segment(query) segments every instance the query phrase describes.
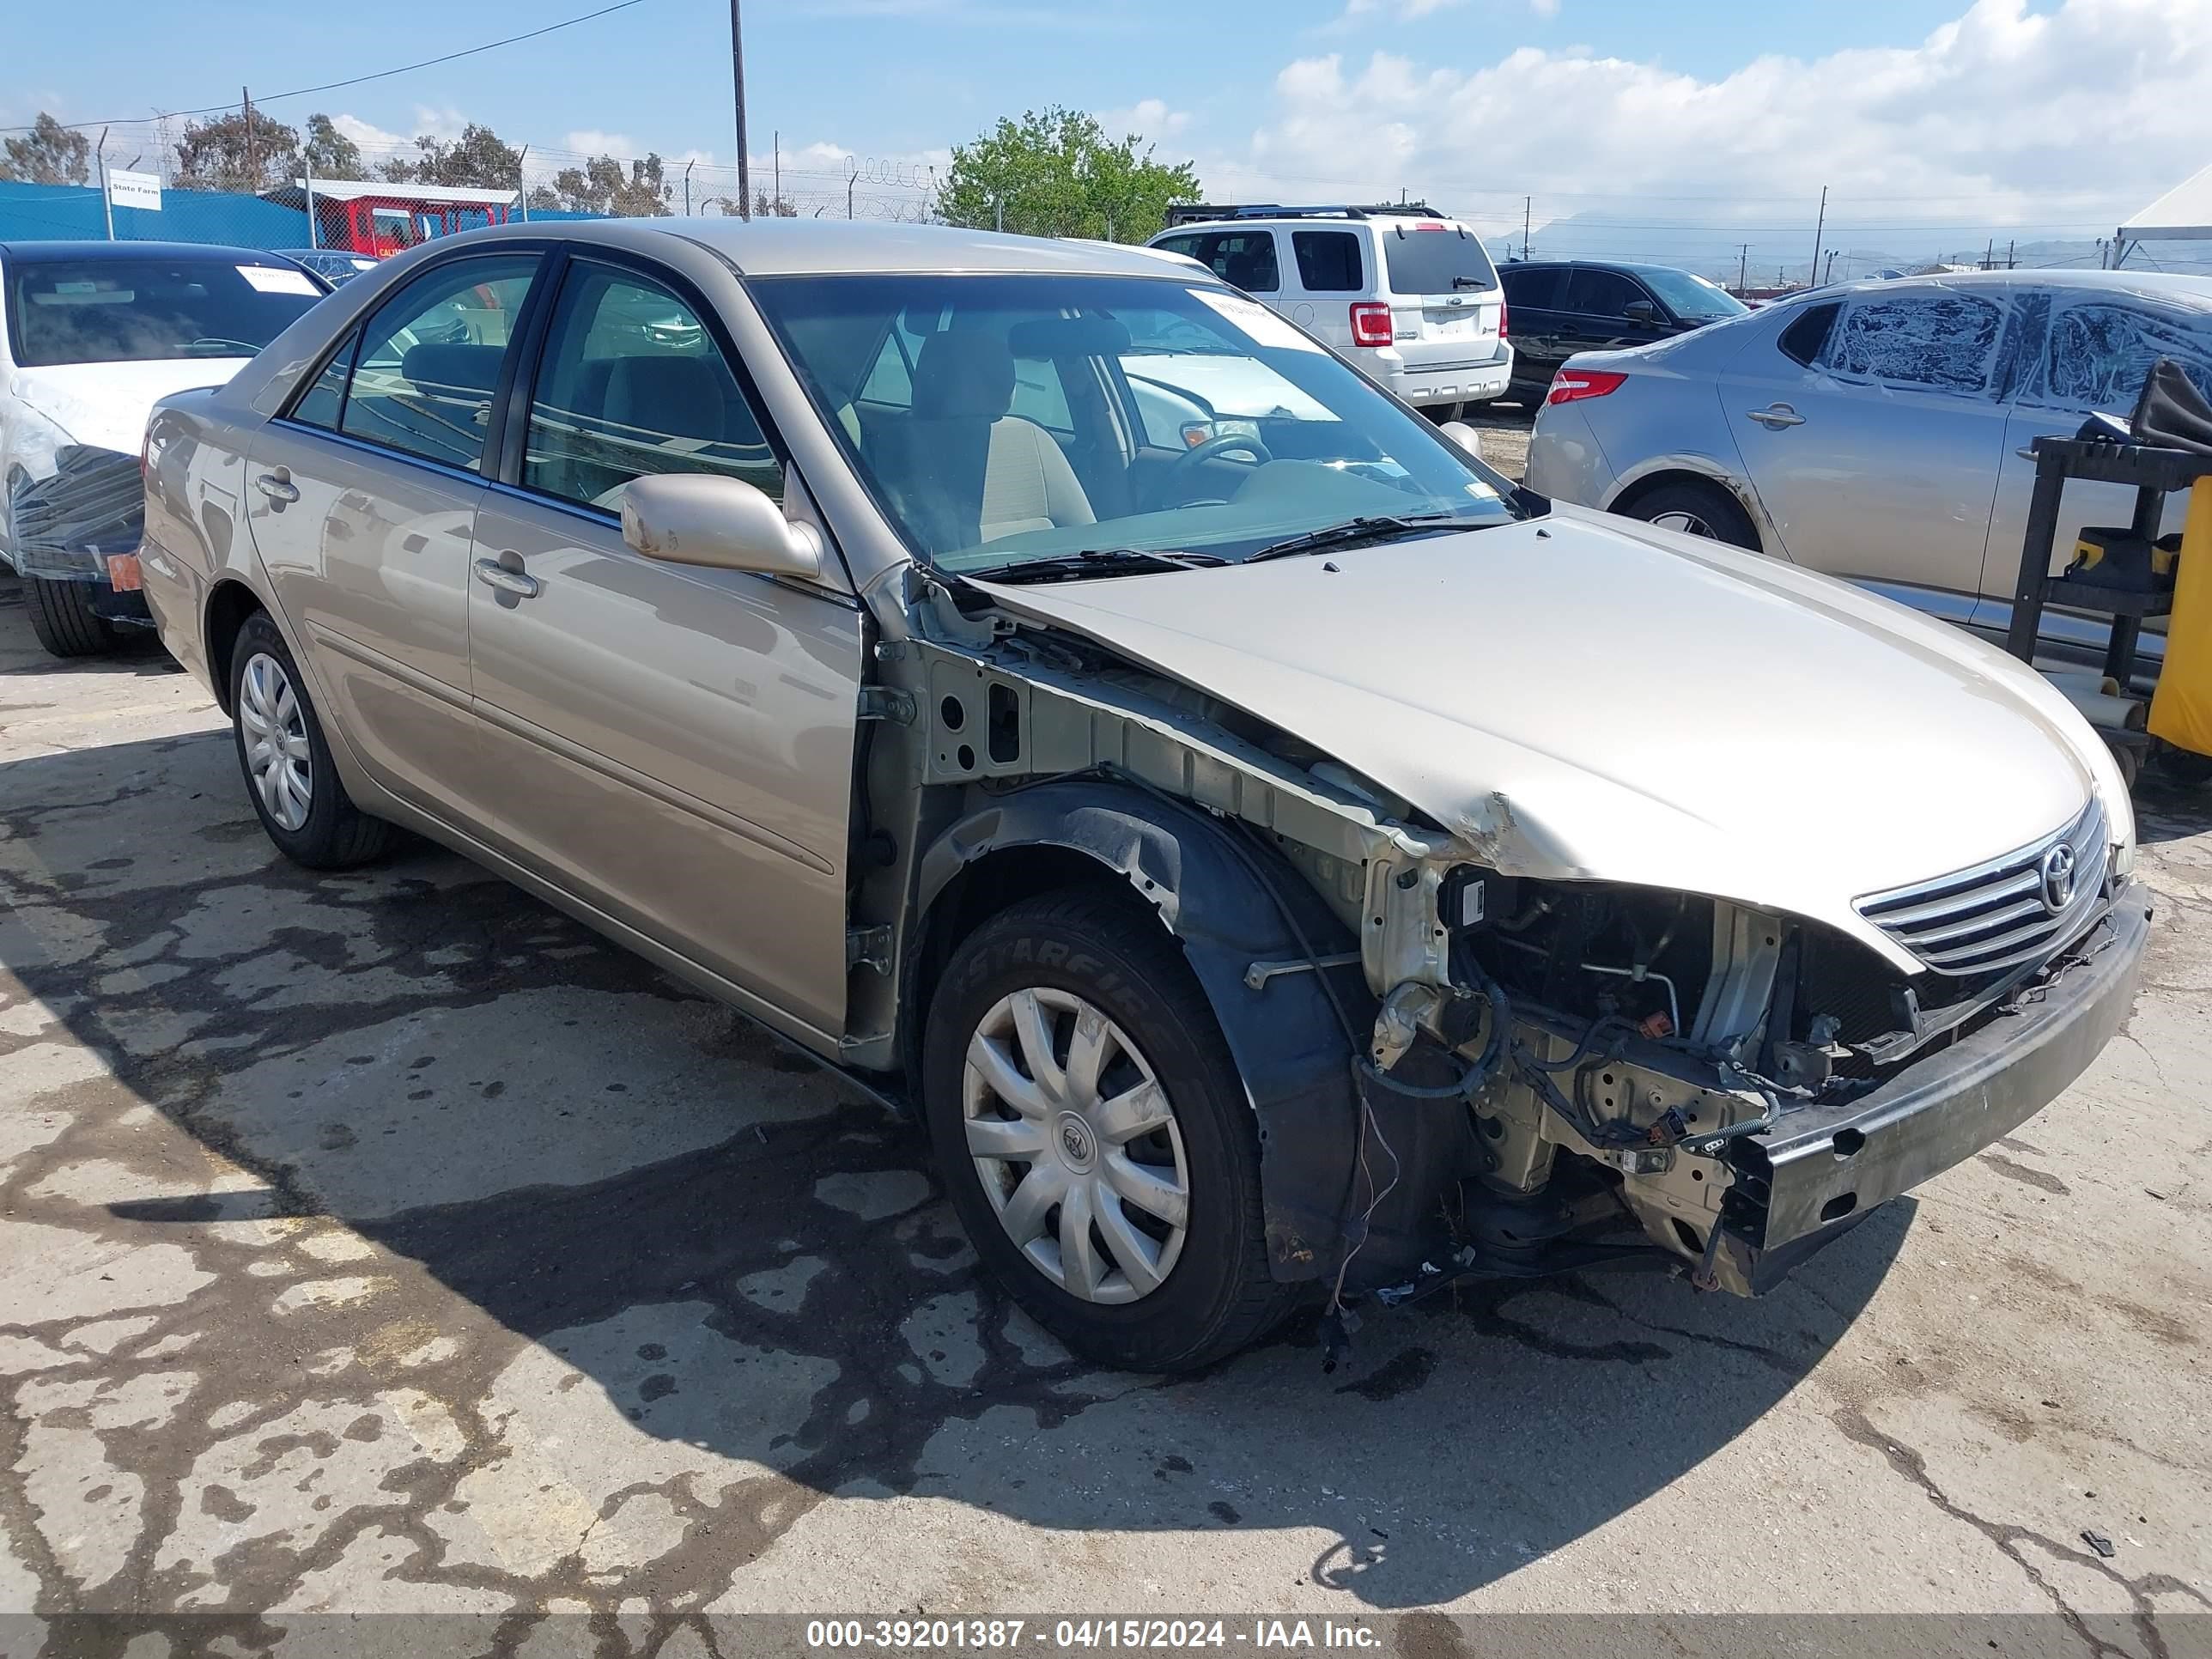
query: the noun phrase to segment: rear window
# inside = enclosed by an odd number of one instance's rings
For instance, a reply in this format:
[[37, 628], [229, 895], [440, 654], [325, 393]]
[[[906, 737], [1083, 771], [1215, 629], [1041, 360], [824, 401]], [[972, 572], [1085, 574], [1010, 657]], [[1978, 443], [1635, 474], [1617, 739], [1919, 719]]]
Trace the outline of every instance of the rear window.
[[1376, 236], [1382, 247], [1391, 292], [1409, 295], [1445, 295], [1496, 287], [1496, 272], [1482, 244], [1472, 232], [1455, 225], [1383, 220], [1376, 223]]
[[230, 258], [152, 258], [13, 262], [7, 280], [7, 311], [15, 362], [26, 368], [90, 362], [252, 356], [316, 301], [326, 289], [297, 265], [239, 264]]

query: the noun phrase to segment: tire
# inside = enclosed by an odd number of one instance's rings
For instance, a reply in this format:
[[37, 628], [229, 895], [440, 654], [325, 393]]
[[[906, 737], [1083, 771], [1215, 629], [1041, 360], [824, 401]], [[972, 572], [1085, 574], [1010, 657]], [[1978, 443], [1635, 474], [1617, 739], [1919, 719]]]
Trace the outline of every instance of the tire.
[[[312, 870], [335, 870], [353, 866], [379, 856], [387, 843], [391, 826], [359, 811], [348, 797], [331, 760], [330, 748], [298, 668], [278, 629], [264, 613], [249, 617], [239, 632], [231, 653], [231, 701], [235, 744], [250, 799], [270, 841], [291, 860]], [[274, 751], [265, 740], [274, 733]]]
[[1639, 496], [1626, 507], [1615, 509], [1628, 517], [1755, 551], [1762, 550], [1755, 528], [1740, 503], [1725, 489], [1717, 484], [1684, 482], [1664, 484]]
[[35, 637], [50, 655], [67, 659], [112, 652], [121, 644], [121, 631], [93, 610], [94, 586], [88, 583], [30, 576], [24, 579], [27, 609]]
[[2197, 787], [2212, 781], [2212, 757], [2180, 748], [2166, 741], [2156, 741], [2152, 744], [2150, 758], [2153, 769], [2167, 782], [2187, 787]]
[[[1245, 1091], [1195, 977], [1158, 921], [1107, 894], [1078, 888], [1024, 902], [989, 919], [958, 947], [939, 982], [925, 1038], [923, 1109], [946, 1189], [978, 1254], [1020, 1304], [1076, 1354], [1107, 1366], [1151, 1372], [1188, 1371], [1216, 1362], [1262, 1338], [1297, 1304], [1299, 1287], [1276, 1283], [1269, 1272], [1262, 1223], [1257, 1136]], [[1088, 1010], [1109, 1060], [1088, 1092], [1068, 1063]], [[1023, 999], [1034, 997], [1039, 1017], [1028, 1029], [1051, 1033], [1053, 1081], [1039, 1086], [1024, 1041]], [[988, 1042], [1026, 1109], [1010, 1103], [969, 1056]], [[1070, 1201], [1085, 1206], [1094, 1218], [1073, 1250]], [[984, 1161], [971, 1143], [971, 1125], [995, 1124], [978, 1143], [1006, 1155]], [[1184, 1198], [1181, 1228], [1151, 1206], [1170, 1210], [1178, 1186]]]

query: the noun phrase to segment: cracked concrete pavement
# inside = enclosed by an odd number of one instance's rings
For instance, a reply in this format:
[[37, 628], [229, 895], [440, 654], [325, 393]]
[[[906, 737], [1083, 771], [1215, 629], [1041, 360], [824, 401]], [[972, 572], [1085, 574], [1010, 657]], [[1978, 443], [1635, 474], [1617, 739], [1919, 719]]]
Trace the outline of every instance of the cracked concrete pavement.
[[1100, 1374], [1075, 1363], [981, 1280], [912, 1138], [864, 1098], [647, 967], [457, 858], [412, 842], [376, 869], [320, 878], [282, 863], [251, 817], [221, 717], [158, 651], [65, 665], [37, 652], [12, 581], [0, 582], [0, 1613], [247, 1613], [246, 1651], [301, 1613], [456, 1612], [494, 1619], [510, 1648], [550, 1608], [599, 1614], [610, 1642], [646, 1610], [1273, 1612], [1878, 1610], [2033, 1614], [2146, 1659], [2173, 1650], [2172, 1623], [2212, 1607], [2212, 797], [2145, 792], [2143, 868], [2160, 895], [2154, 951], [2133, 1022], [2075, 1090], [2002, 1144], [1878, 1215], [1760, 1304], [1696, 1295], [1680, 1282], [1595, 1276], [1481, 1291], [1448, 1306], [1369, 1316], [1347, 1366], [1329, 1376], [1307, 1331], [1189, 1381]]

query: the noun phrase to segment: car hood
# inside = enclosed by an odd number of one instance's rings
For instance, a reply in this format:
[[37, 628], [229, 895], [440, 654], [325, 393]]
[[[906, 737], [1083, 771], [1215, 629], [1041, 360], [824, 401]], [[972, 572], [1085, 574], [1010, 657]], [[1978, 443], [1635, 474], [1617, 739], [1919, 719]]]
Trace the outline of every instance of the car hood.
[[1697, 891], [1831, 921], [1907, 969], [1915, 964], [1852, 909], [1855, 897], [1948, 873], [2018, 848], [2069, 823], [2096, 791], [2118, 838], [2132, 842], [2132, 817], [2111, 758], [2086, 722], [2041, 678], [1979, 641], [1847, 586], [1716, 544], [1564, 507], [1538, 521], [1260, 564], [1052, 585], [977, 584], [1009, 612], [1075, 630], [1294, 734], [1412, 803], [1504, 873], [1613, 881]]
[[141, 449], [144, 430], [154, 404], [162, 397], [188, 389], [223, 385], [251, 359], [245, 356], [86, 363], [19, 369], [8, 386], [16, 398], [64, 430], [74, 442], [137, 454]]

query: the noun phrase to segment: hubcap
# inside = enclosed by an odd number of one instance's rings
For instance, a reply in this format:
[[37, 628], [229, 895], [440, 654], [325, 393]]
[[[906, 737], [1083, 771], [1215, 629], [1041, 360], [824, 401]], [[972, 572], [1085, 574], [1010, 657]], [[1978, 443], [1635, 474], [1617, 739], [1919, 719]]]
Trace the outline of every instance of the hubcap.
[[1158, 1288], [1176, 1264], [1185, 1239], [1189, 1206], [1188, 1167], [1176, 1115], [1146, 1058], [1118, 1025], [1079, 995], [1038, 987], [1012, 993], [990, 1008], [970, 1038], [964, 1072], [963, 1105], [968, 1146], [984, 1189], [1009, 1237], [1045, 1277], [1082, 1300], [1100, 1304], [1129, 1304]]
[[1661, 514], [1650, 520], [1655, 526], [1710, 539], [1718, 539], [1711, 525], [1698, 514], [1686, 510], [1677, 510]]
[[312, 805], [311, 751], [305, 727], [303, 706], [283, 666], [271, 656], [258, 653], [249, 659], [241, 676], [238, 715], [244, 746], [246, 768], [267, 814], [283, 829], [295, 832], [305, 824]]

